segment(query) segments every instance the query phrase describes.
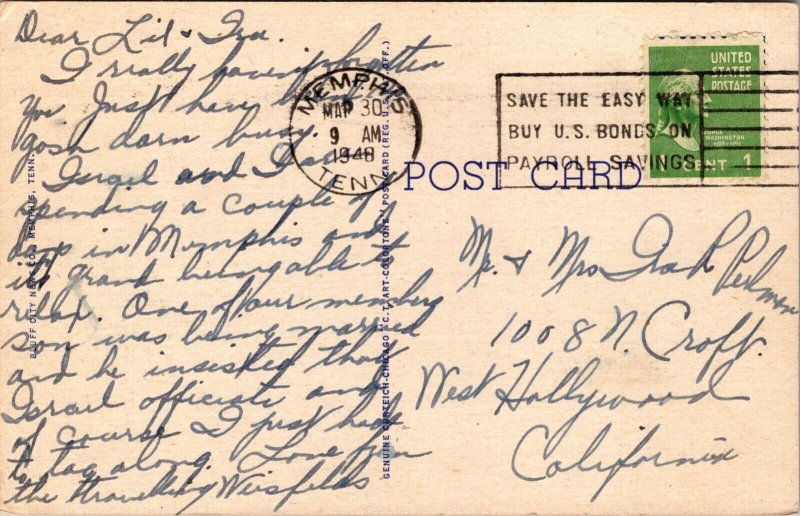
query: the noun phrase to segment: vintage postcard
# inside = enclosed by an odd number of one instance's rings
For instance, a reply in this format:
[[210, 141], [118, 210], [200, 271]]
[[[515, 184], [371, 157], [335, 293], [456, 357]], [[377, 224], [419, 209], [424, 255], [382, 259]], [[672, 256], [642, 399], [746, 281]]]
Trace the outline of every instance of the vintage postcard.
[[442, 3], [14, 2], [0, 2], [0, 247], [0, 513], [45, 515], [218, 514], [794, 514], [800, 509], [798, 395], [800, 197], [798, 183], [798, 6], [790, 3]]

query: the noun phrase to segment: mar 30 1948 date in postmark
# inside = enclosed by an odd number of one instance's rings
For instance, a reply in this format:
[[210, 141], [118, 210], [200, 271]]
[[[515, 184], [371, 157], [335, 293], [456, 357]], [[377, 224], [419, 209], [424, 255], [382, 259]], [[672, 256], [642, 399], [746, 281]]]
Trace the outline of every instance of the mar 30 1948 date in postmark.
[[298, 167], [316, 185], [333, 193], [348, 195], [358, 195], [373, 192], [400, 179], [407, 171], [406, 161], [412, 160], [417, 156], [421, 143], [422, 127], [420, 115], [416, 105], [405, 89], [395, 80], [381, 73], [361, 68], [345, 68], [324, 74], [312, 81], [301, 90], [291, 108], [290, 123], [290, 134], [295, 134], [295, 129], [301, 129], [311, 136], [298, 141], [290, 138], [291, 153]]

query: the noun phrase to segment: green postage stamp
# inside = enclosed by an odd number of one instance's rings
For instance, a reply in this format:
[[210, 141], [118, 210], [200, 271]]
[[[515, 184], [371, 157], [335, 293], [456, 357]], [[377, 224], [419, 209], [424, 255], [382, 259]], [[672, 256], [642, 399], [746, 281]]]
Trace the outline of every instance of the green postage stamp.
[[762, 83], [760, 72], [760, 46], [747, 44], [719, 45], [698, 45], [649, 46], [648, 53], [649, 122], [655, 133], [650, 140], [650, 175], [654, 178], [751, 177], [761, 175], [761, 115], [760, 110]]

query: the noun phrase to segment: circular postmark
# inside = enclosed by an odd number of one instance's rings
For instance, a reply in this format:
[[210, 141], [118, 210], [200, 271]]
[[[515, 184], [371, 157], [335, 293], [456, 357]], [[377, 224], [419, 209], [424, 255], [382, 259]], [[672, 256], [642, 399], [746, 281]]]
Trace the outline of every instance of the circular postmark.
[[400, 179], [407, 171], [406, 161], [415, 160], [420, 147], [422, 130], [421, 119], [414, 101], [397, 81], [381, 73], [359, 68], [343, 68], [323, 75], [313, 80], [300, 91], [291, 108], [290, 121], [290, 148], [295, 163], [312, 182], [330, 192], [345, 195], [357, 195], [373, 192]]

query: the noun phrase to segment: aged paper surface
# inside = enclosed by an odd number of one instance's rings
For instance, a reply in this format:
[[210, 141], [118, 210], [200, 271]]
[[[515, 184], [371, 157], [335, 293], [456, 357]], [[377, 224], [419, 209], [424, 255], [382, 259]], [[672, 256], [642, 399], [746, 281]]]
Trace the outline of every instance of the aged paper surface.
[[1, 511], [11, 514], [529, 514], [777, 514], [798, 510], [798, 10], [791, 4], [401, 4], [41, 3], [0, 3], [0, 123], [2, 127], [0, 366]]

